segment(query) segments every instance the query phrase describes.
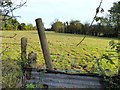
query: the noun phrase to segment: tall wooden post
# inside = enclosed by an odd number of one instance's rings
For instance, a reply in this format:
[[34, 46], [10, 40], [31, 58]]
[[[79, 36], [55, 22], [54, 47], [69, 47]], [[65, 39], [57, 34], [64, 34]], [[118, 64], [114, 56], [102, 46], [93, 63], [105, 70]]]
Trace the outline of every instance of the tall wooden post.
[[26, 50], [27, 42], [27, 38], [23, 37], [21, 39], [21, 59], [24, 60], [26, 59]]
[[0, 8], [0, 30], [2, 30], [2, 17], [1, 12], [2, 12]]
[[[2, 75], [2, 61], [1, 57], [2, 57], [0, 53], [0, 90], [2, 90], [2, 77], [1, 79]], [[2, 52], [2, 45], [0, 45], [0, 52]], [[2, 37], [0, 37], [0, 43], [2, 43]], [[0, 36], [1, 34], [3, 32], [0, 32]]]
[[46, 38], [45, 33], [44, 24], [43, 26], [42, 20], [43, 19], [39, 18], [35, 20], [36, 22], [36, 24], [37, 28], [40, 41], [43, 53], [46, 65], [47, 69], [52, 70], [52, 64], [50, 55], [48, 47]]

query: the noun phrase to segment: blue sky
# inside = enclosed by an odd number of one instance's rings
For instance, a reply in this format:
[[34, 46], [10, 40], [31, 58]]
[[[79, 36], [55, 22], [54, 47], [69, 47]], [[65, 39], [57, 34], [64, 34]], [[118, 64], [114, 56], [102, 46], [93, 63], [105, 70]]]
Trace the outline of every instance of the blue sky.
[[[54, 22], [55, 19], [57, 19], [63, 22], [68, 21], [75, 20], [79, 20], [82, 22], [80, 23], [91, 22], [94, 16], [96, 11], [96, 6], [97, 8], [101, 0], [27, 0], [26, 6], [23, 7], [19, 9], [14, 11], [15, 16], [21, 16], [21, 18], [17, 18], [20, 23], [22, 22], [27, 23], [33, 23], [31, 24], [35, 25], [35, 19], [39, 18], [43, 18], [42, 19], [44, 23], [44, 26], [47, 28], [52, 27], [50, 26], [52, 22]], [[103, 15], [106, 15], [104, 14], [108, 12], [106, 11], [110, 9], [110, 8], [113, 4], [113, 2], [116, 2], [120, 0], [103, 0], [102, 7], [105, 11]], [[99, 16], [101, 15], [100, 13]]]

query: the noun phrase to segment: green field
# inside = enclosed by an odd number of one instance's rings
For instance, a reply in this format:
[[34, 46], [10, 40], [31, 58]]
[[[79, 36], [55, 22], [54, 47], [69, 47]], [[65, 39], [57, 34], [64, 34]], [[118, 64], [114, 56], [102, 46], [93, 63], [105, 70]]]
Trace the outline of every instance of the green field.
[[[74, 71], [76, 70], [81, 73], [89, 72], [90, 73], [98, 73], [98, 71], [99, 71], [96, 63], [96, 59], [101, 57], [103, 53], [107, 53], [105, 51], [110, 49], [108, 43], [109, 45], [109, 41], [113, 40], [117, 41], [117, 39], [105, 38], [95, 37], [91, 36], [87, 36], [85, 40], [78, 46], [76, 46], [80, 41], [83, 37], [83, 35], [69, 34], [58, 33], [52, 32], [46, 32], [46, 35], [52, 61], [53, 67], [57, 69], [64, 70], [69, 70]], [[2, 47], [2, 51], [3, 50], [8, 46], [9, 48], [3, 53], [2, 57], [3, 61], [4, 59], [8, 59], [8, 57], [13, 60], [18, 60], [16, 59], [20, 58], [21, 48], [20, 40], [22, 37], [26, 37], [28, 40], [27, 50], [27, 54], [32, 51], [36, 52], [37, 54], [37, 61], [40, 67], [44, 68], [45, 66], [44, 59], [43, 57], [39, 39], [38, 35], [36, 31], [2, 31], [2, 35], [5, 36], [13, 36], [15, 32], [17, 35], [14, 39], [8, 38], [3, 38], [1, 43]], [[117, 58], [113, 58], [113, 60], [115, 64], [106, 63], [106, 60], [102, 60], [102, 68], [111, 70], [111, 72], [109, 73], [113, 74], [117, 73], [118, 64], [118, 60]], [[115, 54], [117, 53], [112, 53]]]

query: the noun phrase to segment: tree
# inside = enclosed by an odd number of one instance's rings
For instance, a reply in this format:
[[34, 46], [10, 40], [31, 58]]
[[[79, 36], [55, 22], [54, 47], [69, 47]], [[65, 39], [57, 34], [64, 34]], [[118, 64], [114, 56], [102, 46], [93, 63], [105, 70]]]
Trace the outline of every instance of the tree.
[[[8, 0], [0, 0], [0, 29], [9, 29], [9, 30], [13, 29], [17, 30], [18, 24], [17, 19], [16, 21], [16, 16], [14, 16], [13, 11], [25, 5], [27, 1], [21, 0], [20, 1], [20, 3], [18, 4], [16, 4], [16, 1]], [[4, 24], [1, 24], [2, 23]]]
[[118, 33], [119, 29], [120, 31], [120, 1], [113, 3], [113, 7], [111, 7], [110, 11], [109, 9], [110, 15], [110, 19], [113, 24], [115, 27], [115, 34], [117, 37]]
[[100, 21], [104, 28], [104, 36], [111, 36], [109, 37], [114, 36], [118, 36], [118, 32], [120, 28], [120, 1], [116, 2], [114, 2], [112, 7], [110, 9], [109, 11], [108, 9], [109, 13], [106, 17], [102, 17], [101, 16]]
[[5, 17], [4, 18], [7, 16], [10, 16], [11, 18], [15, 18], [14, 14], [13, 16], [13, 11], [25, 5], [27, 1], [21, 0], [19, 4], [16, 4], [16, 2], [11, 0], [0, 0], [0, 7], [1, 15]]
[[13, 30], [18, 30], [19, 21], [18, 23], [17, 19], [13, 19], [12, 22], [13, 28], [14, 26]]
[[26, 26], [26, 30], [33, 30], [33, 25], [31, 24], [27, 24]]
[[81, 33], [79, 34], [87, 34], [87, 32], [89, 29], [89, 23], [87, 21], [83, 26], [82, 30], [81, 28]]
[[51, 28], [53, 31], [63, 33], [64, 31], [64, 24], [60, 21], [55, 21], [57, 22], [53, 23]]
[[68, 27], [68, 32], [70, 33], [74, 33], [79, 34], [80, 33], [82, 28], [83, 28], [83, 26], [80, 22], [79, 20], [72, 20], [71, 22], [70, 20], [70, 25]]
[[110, 10], [108, 10], [110, 14], [109, 17], [109, 18], [111, 21], [113, 25], [118, 27], [120, 23], [120, 1], [118, 2], [113, 3], [113, 8], [112, 6]]
[[7, 16], [5, 17], [10, 19], [6, 19], [2, 21], [2, 30], [17, 30], [18, 28], [19, 22], [16, 20], [18, 19], [10, 18], [10, 16]]
[[26, 30], [26, 24], [25, 23], [21, 23], [20, 25], [19, 23], [18, 29], [21, 30]]

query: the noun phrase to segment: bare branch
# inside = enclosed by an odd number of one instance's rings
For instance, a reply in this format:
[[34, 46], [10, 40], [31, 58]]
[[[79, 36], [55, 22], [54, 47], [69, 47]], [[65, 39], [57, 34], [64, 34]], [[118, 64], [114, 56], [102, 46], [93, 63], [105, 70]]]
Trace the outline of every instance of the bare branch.
[[21, 3], [20, 4], [15, 6], [16, 7], [11, 8], [11, 12], [13, 12], [13, 10], [20, 8], [26, 4], [27, 0], [25, 2]]
[[2, 5], [2, 16], [3, 14], [4, 18], [3, 17], [4, 21], [6, 16], [10, 16], [11, 18], [15, 18], [14, 14], [13, 16], [13, 11], [24, 6], [27, 2], [27, 0], [25, 0], [23, 3], [23, 0], [21, 0], [19, 4], [17, 5], [16, 6], [15, 1], [10, 3], [12, 4], [8, 5], [10, 4], [7, 4], [11, 2], [9, 2]]
[[89, 33], [89, 28], [91, 28], [91, 27], [94, 22], [96, 18], [98, 13], [99, 13], [100, 8], [103, 1], [104, 0], [101, 0], [100, 4], [99, 5], [96, 9], [96, 12], [94, 17], [89, 27], [87, 32], [86, 33], [86, 34], [82, 39], [76, 46], [80, 45], [85, 39], [86, 38], [88, 33]]

